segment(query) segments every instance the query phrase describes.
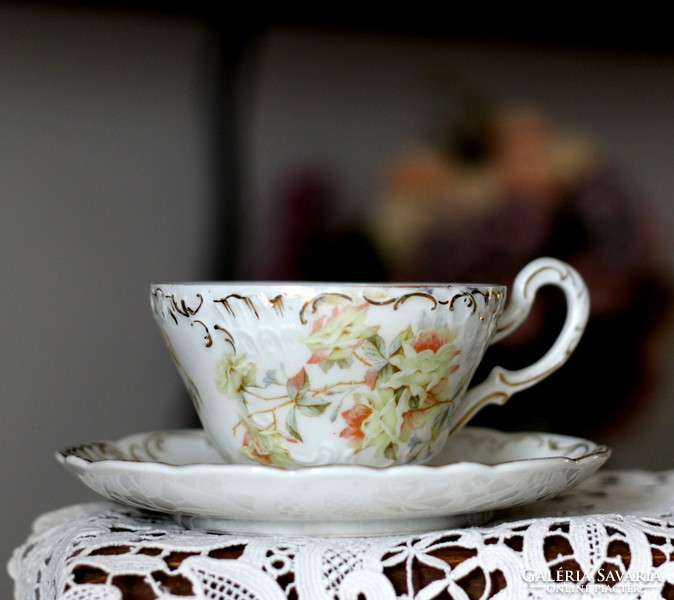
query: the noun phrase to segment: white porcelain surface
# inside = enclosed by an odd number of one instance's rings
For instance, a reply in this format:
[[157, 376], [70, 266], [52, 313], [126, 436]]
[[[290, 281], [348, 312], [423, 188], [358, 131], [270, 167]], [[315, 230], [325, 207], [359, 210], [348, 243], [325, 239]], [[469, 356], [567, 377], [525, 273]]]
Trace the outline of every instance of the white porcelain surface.
[[270, 467], [224, 463], [201, 430], [161, 431], [133, 435], [115, 442], [102, 442], [69, 447], [56, 454], [59, 461], [93, 490], [106, 497], [128, 505], [169, 514], [188, 527], [217, 532], [295, 535], [372, 535], [399, 534], [470, 525], [484, 521], [495, 510], [549, 498], [576, 485], [598, 469], [611, 454], [608, 448], [580, 438], [540, 433], [504, 433], [488, 429], [468, 427], [456, 433], [431, 465], [408, 465], [383, 468], [360, 466], [329, 466], [287, 470]]
[[[485, 284], [222, 283], [212, 282], [154, 284], [151, 288], [152, 311], [209, 436], [226, 462], [291, 468], [336, 464], [383, 466], [426, 463], [443, 449], [447, 436], [460, 428], [486, 403], [503, 403], [514, 393], [534, 385], [561, 366], [573, 351], [584, 330], [588, 313], [588, 292], [575, 269], [553, 258], [542, 258], [528, 264], [516, 277], [507, 308], [505, 286]], [[541, 286], [555, 285], [565, 293], [568, 308], [566, 322], [551, 349], [534, 364], [514, 372], [496, 367], [483, 383], [467, 389], [488, 345], [506, 336], [525, 319]]]

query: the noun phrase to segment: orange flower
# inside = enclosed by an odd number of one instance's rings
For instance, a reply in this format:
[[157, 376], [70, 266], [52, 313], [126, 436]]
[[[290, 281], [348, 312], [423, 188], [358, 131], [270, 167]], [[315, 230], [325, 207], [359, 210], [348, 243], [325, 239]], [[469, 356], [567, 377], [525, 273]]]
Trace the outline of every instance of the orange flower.
[[352, 408], [341, 413], [347, 425], [347, 427], [340, 432], [340, 437], [347, 438], [353, 442], [360, 442], [364, 437], [364, 433], [361, 428], [364, 420], [372, 413], [372, 409], [362, 404], [357, 404]]
[[417, 353], [419, 353], [425, 350], [430, 350], [435, 353], [443, 346], [449, 342], [448, 330], [441, 331], [437, 330], [425, 330], [418, 334], [412, 344], [412, 346]]

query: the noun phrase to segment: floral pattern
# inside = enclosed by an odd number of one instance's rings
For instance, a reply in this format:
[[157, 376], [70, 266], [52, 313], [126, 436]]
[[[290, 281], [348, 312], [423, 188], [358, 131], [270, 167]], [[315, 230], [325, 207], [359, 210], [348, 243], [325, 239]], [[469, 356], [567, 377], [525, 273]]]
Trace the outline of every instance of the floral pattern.
[[[335, 298], [328, 312], [307, 323], [310, 332], [300, 340], [307, 350], [307, 359], [298, 371], [289, 375], [272, 369], [259, 378], [258, 366], [243, 353], [225, 352], [217, 362], [215, 372], [216, 389], [227, 397], [241, 402], [239, 420], [234, 429], [243, 428], [243, 440], [239, 451], [254, 462], [286, 468], [294, 463], [288, 445], [303, 442], [301, 422], [306, 418], [317, 417], [327, 413], [332, 421], [340, 420], [343, 424], [338, 434], [355, 454], [366, 450], [394, 462], [403, 451], [407, 462], [424, 457], [454, 411], [453, 401], [463, 390], [466, 377], [451, 377], [459, 369], [461, 352], [455, 344], [456, 332], [440, 317], [433, 322], [427, 317], [386, 340], [379, 334], [380, 326], [367, 323], [369, 304], [344, 304]], [[325, 374], [339, 376], [341, 371], [345, 376], [321, 387], [312, 385], [312, 379], [326, 382]], [[261, 408], [248, 409], [252, 398], [264, 401]], [[362, 374], [353, 381], [353, 373]]]
[[312, 352], [308, 364], [318, 364], [326, 372], [336, 364], [343, 368], [351, 365], [354, 357], [354, 352], [364, 344], [366, 340], [377, 333], [378, 327], [367, 326], [365, 322], [366, 312], [369, 307], [366, 303], [359, 306], [347, 306], [340, 308], [334, 308], [331, 315], [321, 317], [313, 322], [311, 334], [302, 341]]
[[249, 387], [254, 385], [257, 369], [255, 364], [248, 362], [246, 356], [242, 355], [238, 357], [232, 352], [226, 352], [217, 363], [216, 368], [216, 389], [230, 397], [244, 397], [244, 390]]

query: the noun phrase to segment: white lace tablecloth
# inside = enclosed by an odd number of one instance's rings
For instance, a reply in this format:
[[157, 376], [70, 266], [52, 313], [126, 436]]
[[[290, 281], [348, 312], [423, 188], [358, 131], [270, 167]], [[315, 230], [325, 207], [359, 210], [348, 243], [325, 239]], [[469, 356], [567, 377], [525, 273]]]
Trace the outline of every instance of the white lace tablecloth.
[[181, 528], [167, 517], [105, 502], [73, 506], [39, 517], [27, 542], [15, 551], [8, 568], [15, 581], [15, 600], [130, 600], [141, 599], [278, 600], [350, 600], [506, 598], [629, 598], [633, 599], [674, 598], [674, 471], [655, 473], [636, 471], [601, 471], [576, 488], [551, 500], [497, 513], [494, 520], [483, 526], [413, 535], [372, 538], [294, 538], [211, 535]]

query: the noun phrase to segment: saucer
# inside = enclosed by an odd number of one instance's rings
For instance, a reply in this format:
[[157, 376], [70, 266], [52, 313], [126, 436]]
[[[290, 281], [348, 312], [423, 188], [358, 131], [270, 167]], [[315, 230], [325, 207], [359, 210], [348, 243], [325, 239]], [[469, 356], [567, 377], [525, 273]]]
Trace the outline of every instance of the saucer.
[[381, 468], [347, 465], [336, 465], [287, 470], [272, 467], [224, 463], [201, 430], [160, 431], [131, 435], [115, 442], [100, 442], [68, 447], [57, 453], [57, 459], [88, 486], [105, 497], [130, 506], [168, 514], [186, 527], [212, 532], [242, 534], [348, 536], [407, 534], [481, 524], [489, 518], [493, 511], [546, 499], [574, 486], [596, 471], [610, 456], [609, 448], [581, 438], [545, 433], [505, 433], [485, 428], [467, 427], [451, 436], [442, 452], [431, 464]]

